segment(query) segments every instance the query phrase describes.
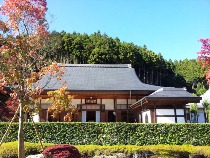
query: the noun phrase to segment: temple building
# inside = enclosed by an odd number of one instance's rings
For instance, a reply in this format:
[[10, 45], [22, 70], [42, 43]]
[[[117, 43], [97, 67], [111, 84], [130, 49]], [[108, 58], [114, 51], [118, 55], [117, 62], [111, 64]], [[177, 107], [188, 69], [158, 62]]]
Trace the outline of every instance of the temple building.
[[[199, 123], [203, 123], [208, 122], [208, 119], [204, 116], [208, 115], [206, 113], [206, 111], [203, 105], [203, 102], [206, 101], [209, 103], [210, 103], [210, 89], [208, 89], [205, 93], [200, 96], [202, 99], [197, 105], [198, 109], [197, 114], [198, 115], [197, 122]], [[192, 114], [190, 114], [190, 104], [187, 104], [186, 109], [186, 111], [189, 117], [186, 118], [188, 118], [187, 122], [192, 122], [193, 118], [194, 119]]]
[[137, 76], [134, 69], [130, 64], [64, 64], [65, 69], [64, 74], [60, 80], [53, 78], [50, 81], [48, 76], [46, 76], [39, 82], [44, 88], [42, 94], [38, 96], [43, 110], [38, 114], [34, 116], [34, 120], [43, 122], [48, 121], [64, 121], [64, 113], [59, 116], [56, 120], [52, 119], [50, 114], [47, 110], [50, 104], [45, 101], [47, 98], [47, 91], [56, 90], [60, 88], [63, 82], [65, 82], [69, 92], [74, 96], [72, 103], [78, 110], [78, 113], [73, 116], [73, 121], [78, 122], [128, 122], [151, 123], [176, 123], [187, 122], [187, 117], [185, 107], [186, 103], [198, 103], [202, 99], [199, 97], [193, 96], [183, 88], [163, 87], [146, 84], [142, 83]]

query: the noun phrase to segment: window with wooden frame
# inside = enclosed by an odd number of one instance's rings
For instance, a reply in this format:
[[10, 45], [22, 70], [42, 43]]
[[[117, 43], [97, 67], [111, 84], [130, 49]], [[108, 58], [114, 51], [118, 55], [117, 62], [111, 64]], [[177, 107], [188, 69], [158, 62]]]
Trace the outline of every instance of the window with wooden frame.
[[127, 110], [127, 104], [117, 104], [115, 107], [115, 109], [126, 110]]

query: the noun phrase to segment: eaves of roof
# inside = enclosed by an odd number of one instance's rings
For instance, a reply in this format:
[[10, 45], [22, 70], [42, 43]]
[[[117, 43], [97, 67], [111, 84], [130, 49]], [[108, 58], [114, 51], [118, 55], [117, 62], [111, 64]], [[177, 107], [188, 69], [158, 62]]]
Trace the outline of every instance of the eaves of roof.
[[[147, 95], [151, 94], [151, 93], [155, 91], [143, 90], [69, 90], [67, 91], [71, 94], [77, 94], [90, 93], [95, 94], [93, 93], [100, 94], [120, 94], [135, 95], [133, 94], [138, 95], [136, 94], [144, 96]], [[53, 91], [57, 89], [46, 89], [48, 90], [43, 90], [41, 94], [45, 94], [49, 91]]]
[[[170, 102], [175, 102], [173, 101], [180, 102], [184, 102], [182, 101], [186, 102], [186, 104], [191, 102], [192, 104], [192, 102], [195, 103], [199, 103], [201, 99], [201, 97], [147, 97], [147, 96], [139, 100], [135, 103], [131, 105], [130, 106], [131, 109], [135, 109], [136, 108], [141, 107], [148, 103], [156, 101], [155, 102], [163, 101], [162, 104], [165, 100], [165, 102], [167, 105], [169, 101]], [[168, 102], [166, 102], [167, 100]]]
[[145, 97], [147, 101], [158, 100], [189, 100], [198, 101], [198, 102], [203, 98], [199, 97], [146, 97], [148, 96]]

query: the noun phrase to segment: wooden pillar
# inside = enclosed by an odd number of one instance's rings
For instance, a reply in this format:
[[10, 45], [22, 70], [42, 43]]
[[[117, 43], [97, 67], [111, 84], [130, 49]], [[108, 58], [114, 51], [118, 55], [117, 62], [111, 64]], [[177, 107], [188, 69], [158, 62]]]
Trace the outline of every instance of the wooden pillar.
[[184, 105], [184, 115], [185, 123], [187, 123], [187, 116], [186, 111], [186, 107]]
[[66, 112], [62, 111], [59, 116], [59, 122], [64, 122], [64, 117], [66, 114]]
[[154, 102], [153, 104], [154, 109], [153, 114], [153, 123], [157, 123], [156, 108], [156, 106]]
[[42, 109], [40, 112], [40, 122], [46, 122], [47, 120], [46, 121], [47, 116], [48, 112], [47, 114], [47, 109]]
[[177, 117], [176, 108], [174, 106], [174, 111], [175, 119], [175, 123], [177, 123]]
[[82, 122], [82, 112], [80, 110], [78, 113], [77, 120], [78, 122]]
[[127, 106], [126, 115], [127, 113], [126, 118], [126, 122], [130, 122], [129, 121], [128, 108], [129, 104], [128, 106], [128, 98], [127, 101]]
[[140, 108], [139, 111], [140, 118], [139, 119], [139, 123], [142, 123], [143, 118], [142, 115], [142, 108]]
[[73, 122], [78, 122], [78, 113], [75, 113], [73, 116]]
[[151, 118], [151, 123], [155, 123], [154, 120], [155, 120], [154, 116], [155, 117], [154, 113], [154, 109], [148, 109], [150, 110]]
[[116, 110], [116, 122], [121, 122], [121, 111], [120, 110]]
[[157, 118], [156, 111], [156, 107], [155, 105], [154, 112], [154, 123], [157, 123]]
[[105, 122], [108, 122], [108, 111], [106, 109], [105, 114]]
[[101, 118], [100, 122], [107, 122], [106, 119], [106, 115], [105, 111], [101, 111], [100, 114], [100, 120]]
[[203, 108], [204, 115], [204, 119], [205, 123], [208, 123], [208, 112], [207, 114], [205, 108]]

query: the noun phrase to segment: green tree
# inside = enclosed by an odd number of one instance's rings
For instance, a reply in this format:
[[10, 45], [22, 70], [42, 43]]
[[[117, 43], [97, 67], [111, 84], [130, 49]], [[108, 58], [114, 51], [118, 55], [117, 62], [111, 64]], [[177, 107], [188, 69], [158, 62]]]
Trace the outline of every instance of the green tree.
[[204, 106], [205, 110], [205, 122], [210, 122], [210, 117], [209, 119], [210, 111], [210, 105], [208, 101], [209, 100], [204, 100], [202, 104]]
[[[206, 89], [205, 74], [205, 69], [201, 66], [201, 62], [193, 59], [192, 60], [184, 59], [186, 60], [182, 60], [174, 62], [175, 66], [175, 74], [178, 75], [183, 76], [186, 82], [186, 86], [189, 91], [192, 92], [196, 93], [198, 95], [204, 91], [199, 89]], [[200, 85], [203, 84], [203, 86]], [[202, 87], [199, 87], [200, 86]]]
[[191, 118], [191, 122], [194, 123], [198, 123], [198, 116], [199, 118], [198, 113], [198, 107], [196, 103], [192, 103], [194, 104], [190, 104], [190, 108]]
[[189, 60], [187, 59], [173, 62], [172, 60], [166, 61], [160, 53], [157, 54], [151, 50], [149, 50], [145, 44], [143, 47], [126, 42], [121, 42], [118, 38], [114, 38], [110, 37], [105, 33], [103, 34], [99, 31], [94, 33], [90, 35], [77, 33], [75, 32], [71, 33], [67, 33], [63, 31], [60, 33], [54, 31], [50, 34], [49, 45], [44, 51], [47, 55], [50, 60], [64, 63], [87, 64], [87, 63], [92, 64], [132, 64], [132, 67], [134, 67], [138, 76], [143, 83], [153, 84], [163, 86], [186, 87], [188, 91], [196, 94], [200, 95], [204, 92], [206, 88], [205, 75], [205, 69], [202, 68], [200, 63], [195, 60]]

